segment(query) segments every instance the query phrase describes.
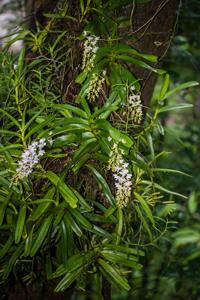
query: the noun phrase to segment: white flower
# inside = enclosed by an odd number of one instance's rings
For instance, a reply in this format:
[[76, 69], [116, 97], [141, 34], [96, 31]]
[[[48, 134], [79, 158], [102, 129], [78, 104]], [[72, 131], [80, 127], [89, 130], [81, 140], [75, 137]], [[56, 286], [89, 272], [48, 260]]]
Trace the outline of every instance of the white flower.
[[27, 177], [32, 173], [34, 166], [38, 163], [39, 163], [40, 158], [44, 155], [45, 151], [43, 148], [46, 146], [46, 140], [43, 138], [38, 141], [35, 141], [30, 144], [27, 149], [23, 152], [21, 156], [21, 160], [18, 162], [18, 166], [16, 170], [16, 175], [13, 177], [16, 179], [24, 179], [22, 178]]
[[[87, 97], [89, 101], [95, 101], [98, 97], [100, 92], [103, 91], [103, 84], [105, 80], [105, 78], [99, 74], [94, 73], [88, 87], [87, 92]], [[103, 70], [102, 75], [106, 73], [106, 71], [104, 71]]]
[[109, 155], [108, 169], [111, 169], [113, 173], [113, 176], [115, 180], [116, 194], [116, 201], [118, 206], [121, 207], [125, 207], [127, 204], [131, 196], [132, 186], [132, 175], [129, 171], [129, 165], [124, 159], [121, 152], [116, 143], [114, 143], [112, 147], [112, 149]]
[[131, 86], [130, 89], [132, 91], [136, 90], [135, 89], [135, 86]]
[[98, 48], [97, 43], [99, 39], [100, 38], [93, 35], [90, 35], [88, 32], [84, 31], [83, 34], [84, 35], [86, 39], [84, 43], [84, 48], [82, 65], [82, 69], [88, 71], [90, 71], [94, 66], [94, 62], [96, 57], [96, 53], [98, 50]]
[[128, 111], [130, 112], [130, 116], [132, 119], [134, 123], [139, 124], [142, 122], [143, 114], [141, 99], [141, 96], [138, 94], [134, 94], [135, 88], [136, 87], [132, 86], [130, 88], [130, 94], [128, 98]]

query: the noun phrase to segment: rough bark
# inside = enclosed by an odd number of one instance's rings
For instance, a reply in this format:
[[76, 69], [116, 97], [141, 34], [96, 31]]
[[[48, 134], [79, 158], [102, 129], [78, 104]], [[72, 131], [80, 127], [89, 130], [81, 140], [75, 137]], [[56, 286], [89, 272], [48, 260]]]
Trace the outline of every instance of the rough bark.
[[28, 26], [33, 29], [37, 28], [36, 27], [36, 23], [38, 22], [42, 25], [44, 25], [45, 21], [45, 18], [44, 13], [53, 12], [54, 9], [59, 1], [59, 0], [36, 0], [25, 0], [25, 8]]
[[[154, 0], [150, 2], [143, 4], [138, 4], [131, 8], [132, 18], [133, 24], [131, 33], [138, 39], [134, 44], [134, 47], [143, 52], [148, 54], [152, 54], [158, 56], [160, 62], [155, 66], [159, 68], [162, 64], [163, 59], [167, 52], [175, 30], [177, 21], [178, 11], [180, 3], [180, 0]], [[145, 69], [134, 67], [133, 70], [137, 78], [142, 78], [142, 89], [143, 101], [144, 105], [147, 105], [152, 95], [156, 81], [156, 75], [150, 71]], [[130, 15], [130, 6], [127, 11]]]

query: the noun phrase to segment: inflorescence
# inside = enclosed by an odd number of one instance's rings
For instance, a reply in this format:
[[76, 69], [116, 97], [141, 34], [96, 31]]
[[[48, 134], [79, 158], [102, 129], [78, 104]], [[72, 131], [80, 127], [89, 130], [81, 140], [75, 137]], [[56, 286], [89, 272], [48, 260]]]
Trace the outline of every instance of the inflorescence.
[[98, 98], [99, 94], [103, 89], [103, 84], [105, 80], [106, 71], [104, 70], [102, 73], [102, 75], [95, 73], [93, 73], [91, 81], [90, 80], [89, 85], [87, 91], [87, 96], [88, 100], [92, 102], [96, 100]]
[[109, 155], [108, 169], [109, 169], [113, 172], [113, 176], [115, 180], [116, 194], [116, 200], [118, 207], [122, 208], [123, 207], [127, 206], [128, 203], [131, 196], [132, 186], [132, 175], [129, 171], [129, 165], [124, 159], [122, 153], [123, 153], [119, 148], [117, 143], [113, 143], [112, 149]]
[[84, 43], [84, 48], [82, 65], [82, 69], [86, 71], [90, 71], [94, 66], [94, 62], [96, 57], [96, 53], [98, 49], [97, 42], [98, 44], [99, 37], [97, 37], [85, 31], [84, 31], [83, 35], [84, 35], [86, 39]]
[[130, 93], [128, 99], [128, 110], [130, 114], [130, 118], [132, 119], [134, 123], [139, 124], [141, 124], [143, 116], [143, 114], [141, 98], [140, 94], [134, 94], [135, 88], [133, 85], [130, 89]]
[[32, 142], [28, 147], [22, 154], [20, 161], [18, 162], [18, 166], [16, 170], [16, 174], [14, 177], [15, 181], [17, 179], [22, 179], [29, 176], [33, 171], [34, 166], [39, 163], [40, 158], [44, 155], [45, 151], [44, 148], [46, 145], [46, 140], [43, 138], [40, 139], [40, 140]]

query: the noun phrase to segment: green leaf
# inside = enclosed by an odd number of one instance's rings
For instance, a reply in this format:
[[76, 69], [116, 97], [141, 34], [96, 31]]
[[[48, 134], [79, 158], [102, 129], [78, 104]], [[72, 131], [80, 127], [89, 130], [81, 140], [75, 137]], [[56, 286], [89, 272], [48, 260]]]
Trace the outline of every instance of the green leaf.
[[92, 208], [80, 194], [76, 190], [72, 188], [72, 190], [76, 196], [79, 202], [84, 209], [86, 211], [90, 211], [94, 210]]
[[71, 228], [78, 237], [81, 237], [83, 233], [80, 227], [79, 226], [72, 217], [70, 213], [68, 212], [67, 212], [64, 217], [64, 220], [67, 225]]
[[153, 183], [150, 181], [143, 180], [142, 183], [146, 185], [150, 185], [154, 187], [156, 189], [161, 190], [169, 194], [170, 194], [181, 197], [182, 198], [187, 199], [187, 197], [179, 193], [169, 190], [154, 182]]
[[69, 110], [69, 111], [74, 113], [80, 116], [81, 117], [88, 119], [87, 118], [87, 113], [83, 110], [75, 106], [67, 104], [57, 104], [55, 105], [54, 103], [53, 108], [56, 109], [57, 109], [61, 111]]
[[101, 253], [105, 259], [110, 261], [114, 263], [120, 264], [137, 269], [141, 269], [142, 267], [142, 265], [137, 262], [138, 258], [127, 253], [125, 253], [115, 250], [102, 250]]
[[84, 15], [85, 8], [84, 7], [84, 1], [83, 0], [79, 0], [80, 4], [81, 12], [82, 15]]
[[164, 81], [162, 85], [159, 97], [159, 100], [163, 100], [167, 92], [169, 86], [170, 80], [170, 76], [171, 75], [167, 74], [166, 73]]
[[17, 149], [23, 148], [24, 147], [20, 144], [11, 144], [13, 145], [8, 145], [4, 147], [5, 146], [0, 145], [0, 153], [5, 152], [5, 154], [8, 150]]
[[191, 214], [194, 214], [196, 212], [198, 205], [198, 198], [196, 192], [193, 191], [190, 195], [188, 201], [188, 208]]
[[9, 200], [10, 199], [5, 199], [3, 203], [2, 201], [0, 204], [0, 225], [2, 225], [4, 218], [5, 213]]
[[134, 191], [134, 195], [139, 202], [142, 208], [153, 225], [155, 226], [154, 219], [151, 211], [147, 203], [143, 198], [142, 196], [135, 192]]
[[141, 211], [139, 206], [138, 205], [134, 205], [134, 207], [140, 219], [144, 229], [145, 229], [149, 236], [150, 240], [151, 242], [152, 240], [152, 234], [149, 226], [147, 222], [143, 216], [142, 212]]
[[82, 267], [72, 272], [68, 272], [64, 277], [58, 284], [55, 289], [55, 292], [61, 292], [65, 290], [76, 280], [77, 280], [82, 272], [83, 268]]
[[88, 229], [91, 229], [92, 228], [92, 224], [82, 215], [84, 214], [82, 214], [76, 209], [71, 209], [69, 210], [71, 214], [76, 220], [76, 221], [84, 227]]
[[116, 244], [119, 244], [120, 243], [120, 239], [122, 234], [123, 224], [123, 212], [121, 208], [118, 208], [117, 212], [117, 216], [118, 222], [116, 228], [117, 240]]
[[48, 201], [43, 203], [42, 203], [36, 207], [37, 208], [33, 210], [33, 212], [30, 217], [30, 220], [35, 221], [40, 218], [40, 217], [47, 209], [50, 205], [53, 197], [54, 197], [55, 192], [55, 188], [53, 187], [51, 187], [46, 194], [45, 193], [44, 199], [39, 199], [42, 200], [48, 199]]
[[127, 291], [131, 290], [130, 289], [130, 287], [126, 279], [124, 278], [120, 275], [118, 270], [113, 266], [112, 266], [104, 260], [102, 259], [98, 259], [98, 262], [101, 268], [100, 269], [104, 276], [104, 274], [105, 274], [110, 283], [113, 284], [113, 283], [118, 287], [120, 287]]
[[174, 235], [175, 240], [174, 243], [174, 247], [178, 247], [183, 246], [188, 244], [199, 243], [200, 239], [200, 236], [199, 231], [196, 230], [192, 228], [190, 228], [184, 227], [186, 228], [179, 229]]
[[102, 188], [104, 194], [107, 199], [112, 206], [116, 205], [115, 204], [115, 199], [112, 194], [108, 185], [106, 181], [100, 173], [91, 165], [86, 165], [87, 168], [92, 171], [93, 174]]
[[172, 169], [158, 168], [152, 168], [151, 171], [154, 172], [158, 172], [171, 173], [183, 175], [188, 177], [192, 177], [192, 176], [184, 172], [178, 170]]
[[121, 142], [123, 139], [123, 146], [130, 148], [133, 144], [133, 142], [131, 138], [127, 135], [122, 133], [111, 125], [107, 120], [106, 120], [99, 119], [95, 121], [97, 128], [108, 133], [106, 134], [111, 137], [117, 142]]
[[158, 112], [160, 113], [167, 112], [169, 111], [182, 109], [193, 108], [193, 104], [183, 103], [179, 103], [181, 104], [173, 105], [166, 106], [162, 108], [160, 108]]
[[24, 245], [23, 243], [19, 245], [14, 252], [8, 262], [4, 271], [3, 276], [3, 280], [6, 280], [7, 279], [9, 275], [12, 270], [12, 269], [18, 258], [21, 254], [23, 250]]
[[122, 246], [110, 244], [104, 244], [104, 246], [103, 250], [105, 250], [109, 249], [118, 251], [134, 255], [140, 256], [144, 256], [145, 254], [145, 252], [141, 250], [128, 247], [129, 246]]
[[25, 138], [26, 140], [32, 135], [36, 133], [40, 133], [41, 129], [42, 129], [46, 126], [53, 123], [54, 121], [54, 116], [50, 116], [46, 118], [45, 121], [44, 121], [41, 123], [33, 127], [27, 134]]
[[20, 209], [17, 221], [15, 233], [15, 242], [17, 245], [20, 241], [23, 231], [25, 221], [26, 217], [26, 207], [24, 204]]
[[103, 218], [107, 223], [107, 219], [111, 221], [113, 223], [117, 224], [117, 222], [118, 222], [116, 217], [113, 214], [117, 209], [116, 205], [115, 207], [111, 207], [108, 209], [103, 205], [97, 201], [92, 201], [97, 208], [98, 206], [98, 210], [99, 209], [105, 214], [102, 216], [102, 220]]
[[100, 226], [93, 225], [93, 228], [92, 229], [88, 229], [88, 231], [95, 233], [95, 235], [96, 235], [100, 236], [109, 240], [115, 240], [115, 237], [111, 234], [105, 230], [99, 227]]
[[153, 143], [153, 139], [151, 134], [149, 134], [148, 133], [147, 138], [149, 145], [151, 153], [151, 159], [154, 160], [155, 156], [154, 146]]
[[146, 69], [147, 69], [160, 75], [164, 74], [165, 72], [165, 71], [160, 69], [156, 69], [142, 61], [134, 58], [130, 56], [122, 55], [117, 55], [116, 57], [117, 59], [125, 61]]
[[89, 154], [91, 155], [93, 150], [96, 150], [97, 141], [96, 138], [90, 138], [88, 139], [83, 142], [82, 143], [77, 151], [74, 152], [73, 161], [73, 163], [75, 163], [81, 159], [82, 157], [83, 156], [88, 153]]
[[196, 81], [190, 81], [179, 85], [165, 94], [165, 96], [161, 99], [164, 100], [174, 94], [182, 90], [195, 86], [199, 85], [200, 84]]
[[0, 249], [0, 259], [1, 259], [7, 254], [9, 250], [12, 245], [13, 241], [13, 237], [14, 236], [10, 235], [4, 246]]
[[31, 257], [35, 256], [35, 255], [41, 246], [45, 239], [49, 229], [52, 223], [53, 217], [53, 215], [49, 215], [40, 227], [37, 233], [37, 236], [35, 242], [33, 244], [30, 254]]
[[10, 135], [11, 137], [14, 136], [20, 137], [20, 134], [17, 132], [4, 129], [0, 129], [0, 133], [3, 135]]
[[77, 206], [77, 202], [78, 200], [73, 191], [62, 181], [61, 180], [56, 174], [51, 171], [47, 171], [46, 174], [47, 177], [58, 189], [64, 199], [72, 208], [76, 208]]
[[79, 268], [89, 263], [93, 258], [95, 254], [94, 251], [89, 251], [85, 252], [82, 252], [74, 255], [68, 258], [66, 265], [61, 265], [57, 268], [56, 272], [52, 274], [52, 278], [56, 278], [61, 276], [67, 273], [69, 273], [73, 272]]
[[154, 55], [144, 54], [131, 47], [127, 45], [122, 45], [120, 44], [116, 46], [115, 45], [114, 50], [115, 50], [119, 53], [129, 53], [142, 58], [151, 62], [157, 62], [158, 59], [157, 56]]
[[19, 78], [20, 76], [23, 72], [24, 71], [25, 55], [26, 54], [25, 47], [23, 47], [20, 52], [19, 54], [17, 67], [17, 71]]
[[25, 257], [29, 256], [31, 251], [32, 245], [33, 236], [34, 228], [35, 228], [34, 225], [33, 225], [29, 233], [28, 234], [28, 235], [25, 241], [25, 244], [23, 256]]
[[61, 228], [61, 232], [62, 236], [61, 235], [62, 247], [62, 258], [64, 265], [65, 266], [66, 266], [68, 257], [67, 258], [68, 250], [67, 252], [68, 248], [68, 243], [67, 230], [66, 225], [63, 219], [60, 224]]
[[[135, 86], [137, 91], [140, 90], [140, 85], [138, 81], [134, 75], [126, 68], [121, 65], [122, 64], [113, 63], [111, 66], [111, 80], [113, 87], [112, 89], [113, 93], [116, 89], [117, 91], [117, 95], [115, 96], [119, 95], [121, 101], [123, 98], [123, 93], [125, 92], [126, 94], [126, 87], [122, 92], [122, 87], [118, 86], [117, 86], [119, 78], [121, 79], [121, 83], [125, 82], [126, 83], [128, 82], [129, 85], [134, 85]], [[125, 99], [126, 97], [126, 96], [124, 97]]]
[[20, 124], [14, 117], [4, 110], [0, 108], [0, 112], [2, 112], [4, 116], [5, 114], [13, 123], [13, 125], [15, 125], [20, 129], [21, 129], [21, 125]]
[[82, 72], [76, 77], [75, 82], [79, 84], [82, 84], [85, 80], [87, 77], [88, 73], [84, 71]]

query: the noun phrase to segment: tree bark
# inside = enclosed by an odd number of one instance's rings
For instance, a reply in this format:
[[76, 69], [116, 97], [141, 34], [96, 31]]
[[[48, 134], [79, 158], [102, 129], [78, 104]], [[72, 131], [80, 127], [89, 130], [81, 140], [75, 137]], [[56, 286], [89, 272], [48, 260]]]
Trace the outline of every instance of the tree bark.
[[[135, 36], [137, 40], [133, 46], [140, 51], [144, 53], [151, 54], [158, 56], [159, 60], [155, 67], [160, 67], [166, 54], [168, 50], [176, 28], [178, 13], [181, 1], [179, 0], [154, 0], [150, 2], [143, 4], [138, 4], [134, 6], [126, 8], [128, 14], [130, 15], [130, 10], [132, 17], [132, 30], [131, 34]], [[149, 70], [138, 68], [140, 67], [135, 67], [131, 69], [137, 77], [142, 79], [142, 94], [144, 106], [148, 104], [152, 96], [157, 76]]]
[[27, 21], [29, 28], [36, 29], [36, 25], [38, 21], [40, 23], [38, 24], [44, 25], [45, 21], [45, 18], [44, 13], [53, 12], [55, 8], [59, 1], [59, 0], [36, 0], [25, 0], [25, 9], [26, 13]]

